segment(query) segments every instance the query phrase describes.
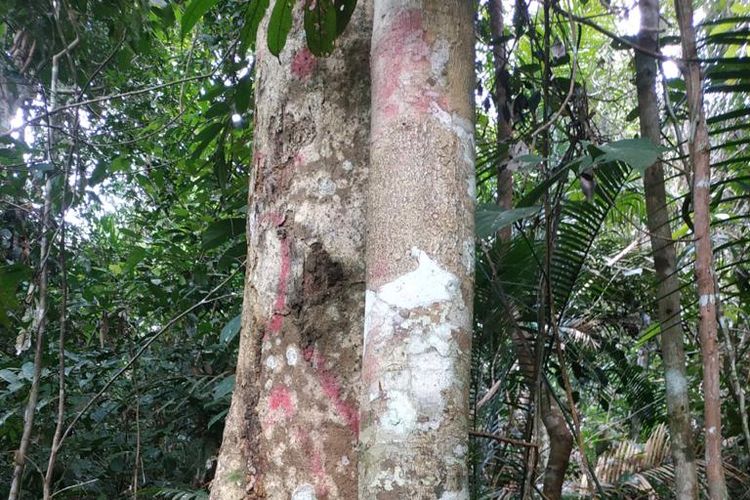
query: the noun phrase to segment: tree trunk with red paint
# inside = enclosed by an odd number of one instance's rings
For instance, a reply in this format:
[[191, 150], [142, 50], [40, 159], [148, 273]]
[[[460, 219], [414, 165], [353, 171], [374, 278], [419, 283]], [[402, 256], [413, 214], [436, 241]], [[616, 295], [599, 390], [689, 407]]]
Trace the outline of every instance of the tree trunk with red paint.
[[303, 2], [296, 2], [293, 27], [280, 58], [273, 57], [266, 48], [265, 23], [258, 29], [254, 161], [252, 169], [248, 207], [248, 251], [240, 346], [235, 386], [215, 478], [212, 485], [211, 498], [225, 500], [248, 498], [357, 498], [357, 439], [359, 428], [358, 402], [364, 305], [364, 267], [365, 185], [369, 163], [369, 56], [371, 9], [369, 2], [360, 0], [349, 26], [336, 43], [337, 47], [331, 56], [317, 60], [306, 47], [301, 17]]
[[704, 110], [701, 68], [697, 58], [696, 40], [691, 0], [674, 0], [681, 36], [683, 63], [689, 118], [689, 137], [688, 141], [690, 156], [693, 167], [693, 188], [695, 255], [695, 269], [699, 299], [699, 330], [703, 363], [703, 378], [706, 474], [710, 499], [715, 500], [727, 498], [721, 450], [721, 433], [720, 355], [717, 334], [717, 296], [710, 227], [710, 143]]
[[464, 0], [376, 0], [372, 44], [372, 117], [370, 182], [368, 195], [367, 288], [365, 322], [359, 498], [437, 498], [468, 499], [467, 455], [468, 448], [468, 403], [474, 246], [473, 42], [472, 3]]
[[[698, 494], [695, 457], [690, 419], [690, 410], [681, 318], [681, 299], [679, 278], [676, 272], [676, 256], [670, 224], [670, 214], [668, 209], [662, 163], [658, 161], [645, 171], [644, 179], [647, 213], [647, 220], [658, 286], [657, 291], [657, 309], [661, 330], [661, 349], [665, 372], [666, 398], [670, 429], [671, 449], [675, 470], [675, 497], [681, 500], [696, 499]], [[637, 87], [641, 134], [658, 145], [661, 141], [661, 128], [659, 116], [659, 104], [656, 92], [656, 61], [652, 56], [636, 51], [635, 55]], [[659, 0], [640, 0], [639, 5], [641, 22], [638, 45], [652, 52], [658, 52]]]

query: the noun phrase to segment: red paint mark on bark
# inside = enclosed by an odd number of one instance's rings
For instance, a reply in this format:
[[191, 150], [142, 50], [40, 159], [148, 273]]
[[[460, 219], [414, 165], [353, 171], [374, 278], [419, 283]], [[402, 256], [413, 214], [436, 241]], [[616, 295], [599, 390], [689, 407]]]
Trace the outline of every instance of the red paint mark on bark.
[[285, 237], [280, 240], [280, 263], [279, 278], [276, 296], [273, 308], [272, 316], [267, 325], [266, 332], [273, 334], [277, 333], [281, 330], [285, 313], [288, 283], [291, 266], [291, 243], [290, 238]]
[[273, 388], [269, 396], [269, 407], [271, 411], [273, 411], [281, 409], [285, 417], [291, 416], [294, 412], [294, 407], [289, 389], [286, 386], [280, 385]]
[[[279, 332], [283, 324], [283, 319], [286, 312], [286, 305], [288, 284], [291, 267], [291, 239], [285, 234], [280, 237], [280, 264], [276, 296], [274, 302], [271, 316], [266, 325], [266, 334], [270, 333], [274, 334]], [[268, 223], [280, 228], [285, 222], [286, 218], [286, 214], [275, 212], [269, 212], [264, 214], [260, 218], [261, 224]]]
[[325, 461], [322, 452], [313, 441], [308, 432], [301, 429], [296, 429], [297, 438], [300, 443], [302, 448], [306, 455], [310, 457], [309, 468], [315, 481], [315, 492], [317, 497], [324, 499], [328, 497], [329, 489], [326, 483], [328, 479], [328, 475], [325, 469]]
[[449, 111], [448, 101], [444, 92], [439, 92], [435, 89], [441, 85], [434, 77], [431, 57], [435, 49], [427, 34], [423, 22], [423, 14], [420, 9], [404, 10], [393, 22], [382, 36], [376, 43], [373, 56], [376, 63], [373, 73], [373, 90], [375, 94], [375, 112], [388, 120], [396, 118], [405, 113], [416, 114], [426, 114], [439, 112], [436, 107], [444, 111]]
[[359, 432], [359, 412], [357, 406], [346, 401], [341, 395], [342, 389], [336, 375], [325, 367], [325, 360], [321, 353], [311, 346], [306, 348], [303, 354], [305, 360], [311, 363], [323, 391], [333, 406], [339, 416], [344, 420], [356, 437]]
[[317, 65], [317, 60], [306, 46], [295, 53], [292, 59], [291, 68], [292, 73], [300, 80], [308, 79], [314, 71]]
[[293, 160], [293, 166], [296, 168], [302, 166], [305, 162], [305, 158], [304, 154], [300, 151], [299, 151], [294, 155]]

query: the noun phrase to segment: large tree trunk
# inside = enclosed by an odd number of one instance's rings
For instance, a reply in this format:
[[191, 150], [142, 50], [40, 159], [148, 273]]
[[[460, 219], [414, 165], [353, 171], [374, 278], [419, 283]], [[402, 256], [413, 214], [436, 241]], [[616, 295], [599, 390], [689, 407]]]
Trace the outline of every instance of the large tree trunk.
[[688, 142], [691, 161], [693, 165], [693, 189], [695, 249], [696, 259], [695, 263], [700, 315], [699, 329], [703, 362], [703, 377], [706, 473], [710, 499], [725, 499], [727, 494], [723, 470], [721, 447], [721, 421], [720, 362], [717, 337], [717, 318], [715, 277], [710, 229], [710, 146], [704, 110], [701, 68], [697, 58], [696, 41], [691, 0], [675, 0], [675, 4], [681, 36], [683, 64], [689, 115], [689, 137]]
[[468, 498], [467, 452], [468, 448], [468, 401], [474, 254], [474, 191], [473, 97], [474, 75], [472, 3], [464, 0], [375, 0], [372, 59], [373, 84], [370, 187], [368, 203], [367, 286], [363, 364], [363, 384], [359, 498]]
[[[679, 279], [675, 268], [676, 258], [666, 197], [663, 168], [659, 161], [647, 169], [644, 176], [647, 212], [647, 223], [650, 236], [658, 287], [657, 292], [658, 319], [661, 326], [661, 348], [665, 372], [666, 398], [668, 412], [672, 454], [675, 468], [675, 494], [678, 499], [697, 499], [698, 490], [692, 433], [690, 422], [690, 411], [681, 319], [681, 299]], [[656, 60], [648, 55], [636, 50], [636, 80], [639, 108], [641, 135], [660, 145], [661, 135], [658, 101], [656, 91]], [[638, 45], [652, 52], [658, 52], [659, 0], [640, 0], [641, 22]]]
[[258, 31], [254, 159], [248, 207], [248, 254], [239, 356], [231, 408], [228, 415], [211, 498], [223, 500], [246, 498], [357, 498], [357, 438], [359, 429], [358, 400], [364, 306], [364, 233], [365, 185], [369, 162], [369, 54], [371, 15], [370, 2], [361, 0], [345, 33], [337, 41], [337, 48], [328, 58], [316, 59], [306, 47], [301, 20], [303, 1], [295, 4], [293, 29], [278, 60], [266, 50], [265, 22]]

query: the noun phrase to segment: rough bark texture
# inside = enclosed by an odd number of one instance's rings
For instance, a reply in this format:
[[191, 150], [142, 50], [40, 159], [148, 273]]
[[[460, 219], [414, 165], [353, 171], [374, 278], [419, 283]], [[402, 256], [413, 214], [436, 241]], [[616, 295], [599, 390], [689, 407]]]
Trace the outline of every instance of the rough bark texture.
[[727, 495], [721, 452], [721, 423], [720, 360], [717, 337], [717, 299], [710, 227], [710, 145], [704, 110], [701, 69], [697, 57], [696, 41], [691, 0], [674, 0], [681, 36], [683, 66], [690, 123], [688, 142], [691, 161], [693, 165], [693, 191], [695, 250], [696, 258], [695, 262], [700, 314], [699, 330], [703, 363], [703, 379], [705, 435], [705, 450], [706, 472], [710, 499], [724, 499]]
[[[679, 279], [675, 269], [676, 257], [670, 224], [670, 216], [667, 204], [663, 168], [659, 161], [646, 170], [644, 177], [648, 225], [657, 280], [657, 316], [661, 326], [661, 348], [665, 372], [666, 398], [668, 412], [672, 454], [675, 470], [675, 494], [677, 499], [696, 499], [698, 494], [698, 487], [690, 417], [690, 411], [681, 319], [681, 299]], [[649, 55], [636, 51], [636, 80], [639, 108], [641, 135], [660, 145], [661, 135], [658, 101], [656, 91], [656, 60]], [[639, 45], [653, 52], [658, 52], [658, 37], [659, 7], [658, 0], [640, 0], [641, 23], [639, 37]]]
[[361, 410], [360, 498], [464, 499], [469, 496], [466, 457], [468, 449], [468, 403], [474, 239], [473, 223], [474, 201], [473, 86], [474, 82], [472, 3], [462, 0], [376, 0], [371, 55], [373, 80], [370, 189], [368, 201], [367, 288]]
[[369, 2], [360, 0], [350, 23], [331, 56], [317, 60], [306, 47], [302, 26], [302, 2], [296, 3], [293, 27], [280, 58], [273, 57], [266, 49], [265, 22], [259, 29], [257, 58], [254, 162], [251, 176], [248, 209], [248, 254], [240, 346], [235, 388], [211, 495], [212, 499], [267, 498], [276, 499], [355, 498], [357, 494], [357, 438], [359, 429], [358, 402], [364, 303], [364, 269], [365, 185], [369, 162], [369, 56], [371, 9]]

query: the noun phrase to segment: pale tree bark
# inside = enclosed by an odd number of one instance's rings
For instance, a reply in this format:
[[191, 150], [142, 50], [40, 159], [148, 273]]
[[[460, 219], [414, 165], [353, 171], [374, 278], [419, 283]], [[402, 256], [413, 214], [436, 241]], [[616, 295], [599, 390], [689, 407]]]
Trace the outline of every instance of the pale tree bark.
[[[676, 271], [676, 256], [670, 223], [670, 215], [667, 203], [663, 167], [658, 161], [644, 173], [644, 183], [647, 212], [647, 226], [649, 231], [657, 281], [657, 315], [661, 328], [661, 348], [665, 374], [666, 396], [672, 455], [675, 470], [674, 491], [677, 499], [696, 499], [698, 494], [698, 487], [690, 417], [688, 387], [681, 321], [681, 299], [679, 278]], [[659, 106], [656, 90], [656, 60], [651, 56], [636, 50], [636, 81], [640, 120], [641, 135], [658, 145], [661, 140], [661, 128], [659, 116]], [[659, 0], [640, 0], [639, 5], [641, 22], [638, 44], [653, 53], [658, 52]]]
[[724, 499], [727, 495], [722, 462], [721, 441], [720, 353], [717, 337], [717, 296], [710, 227], [710, 145], [704, 109], [701, 68], [697, 56], [696, 40], [691, 0], [674, 0], [681, 36], [683, 63], [682, 69], [685, 79], [689, 121], [688, 145], [693, 169], [693, 191], [695, 250], [695, 269], [699, 299], [699, 330], [703, 363], [703, 378], [706, 472], [710, 499]]
[[337, 47], [331, 56], [317, 60], [306, 47], [302, 24], [303, 1], [295, 3], [293, 28], [278, 60], [266, 49], [266, 22], [261, 25], [257, 42], [255, 140], [248, 209], [248, 253], [240, 345], [235, 387], [211, 494], [212, 499], [269, 498], [311, 499], [316, 498], [357, 498], [357, 468], [358, 402], [364, 303], [364, 234], [365, 184], [369, 163], [369, 55], [371, 12], [369, 2], [360, 0], [346, 31], [336, 42]]
[[372, 111], [371, 162], [367, 223], [367, 288], [365, 322], [359, 498], [465, 499], [469, 497], [467, 468], [468, 434], [468, 403], [474, 251], [473, 217], [475, 192], [474, 180], [473, 103], [474, 70], [472, 4], [464, 0], [376, 0], [372, 44]]

